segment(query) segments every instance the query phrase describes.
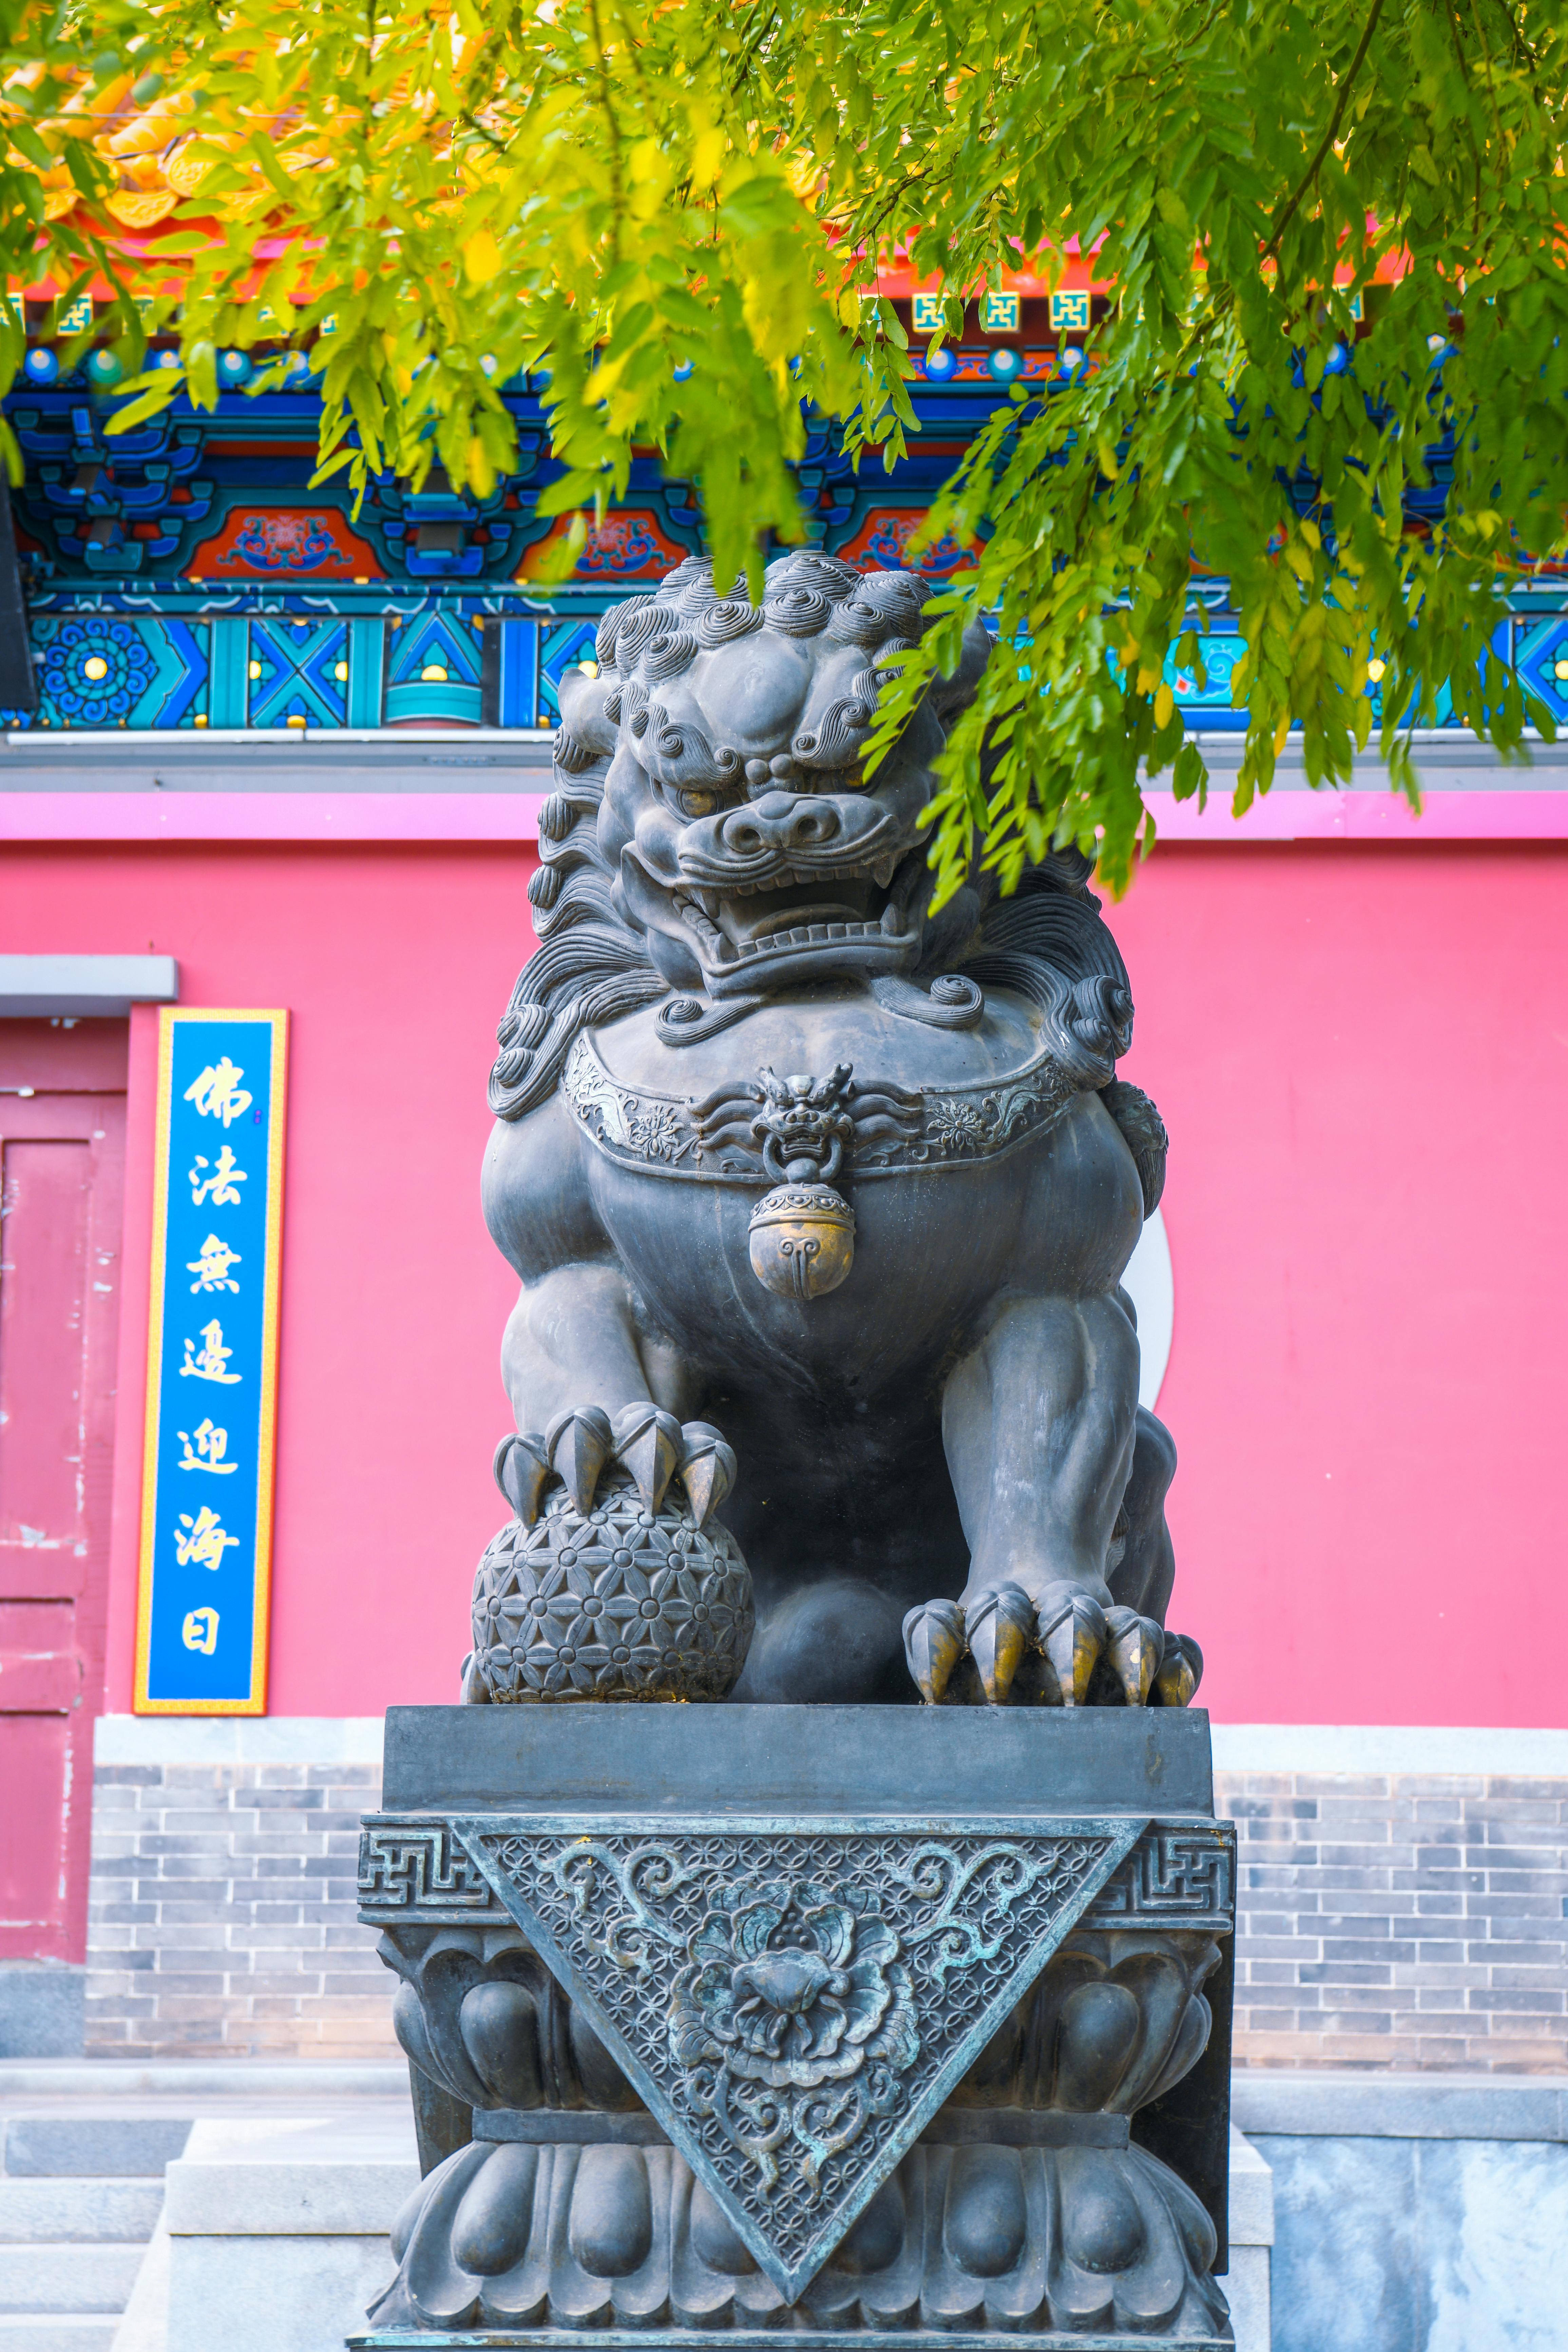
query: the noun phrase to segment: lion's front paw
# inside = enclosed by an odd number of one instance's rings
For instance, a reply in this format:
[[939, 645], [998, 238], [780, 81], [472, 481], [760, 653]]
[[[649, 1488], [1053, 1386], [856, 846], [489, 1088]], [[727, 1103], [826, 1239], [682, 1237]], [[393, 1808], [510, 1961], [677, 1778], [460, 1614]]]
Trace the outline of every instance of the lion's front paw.
[[[1038, 1661], [1039, 1696], [1045, 1703], [1075, 1706], [1086, 1704], [1092, 1675], [1103, 1653], [1128, 1650], [1146, 1622], [1135, 1619], [1113, 1635], [1108, 1616], [1092, 1596], [1063, 1584], [1045, 1588], [1037, 1601], [1018, 1583], [1008, 1582], [966, 1594], [962, 1602], [936, 1601], [910, 1612], [904, 1623], [906, 1654], [912, 1675], [927, 1703], [941, 1703], [963, 1656], [970, 1658], [986, 1703], [1006, 1704], [1026, 1662]], [[1138, 1659], [1142, 1699], [1154, 1669]]]
[[904, 1621], [905, 1651], [911, 1674], [927, 1704], [958, 1696], [953, 1675], [967, 1654], [985, 1703], [998, 1705], [1019, 1699], [1068, 1707], [1100, 1703], [1187, 1705], [1202, 1673], [1201, 1653], [1187, 1637], [1166, 1633], [1152, 1621], [1124, 1606], [1104, 1610], [1091, 1595], [1067, 1584], [1049, 1585], [1034, 1599], [1018, 1584], [1009, 1582], [966, 1595], [963, 1602], [933, 1601], [911, 1611]]
[[744, 1665], [755, 1619], [750, 1576], [735, 1540], [712, 1513], [733, 1482], [735, 1456], [716, 1432], [700, 1423], [682, 1426], [650, 1402], [637, 1402], [611, 1417], [597, 1406], [562, 1412], [545, 1431], [510, 1438], [498, 1454], [497, 1476], [514, 1515], [488, 1545], [475, 1574], [472, 1655], [464, 1678], [464, 1704], [599, 1700], [721, 1700], [729, 1696]]
[[734, 1453], [712, 1426], [698, 1421], [683, 1424], [648, 1402], [624, 1406], [613, 1418], [599, 1406], [575, 1407], [556, 1414], [544, 1432], [513, 1434], [502, 1440], [495, 1457], [494, 1475], [504, 1496], [526, 1527], [537, 1521], [544, 1488], [552, 1478], [561, 1479], [579, 1514], [588, 1514], [605, 1469], [622, 1469], [632, 1478], [645, 1510], [657, 1514], [672, 1476], [679, 1475], [695, 1523], [700, 1528], [733, 1486], [737, 1467]]

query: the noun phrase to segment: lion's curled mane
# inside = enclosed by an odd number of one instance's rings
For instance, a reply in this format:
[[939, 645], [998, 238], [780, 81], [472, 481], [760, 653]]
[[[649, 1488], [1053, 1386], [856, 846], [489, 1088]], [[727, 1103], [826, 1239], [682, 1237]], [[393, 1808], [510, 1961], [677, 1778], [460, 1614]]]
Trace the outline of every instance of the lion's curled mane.
[[[710, 564], [690, 558], [669, 574], [654, 595], [627, 599], [605, 615], [596, 636], [597, 677], [579, 673], [562, 683], [563, 720], [553, 744], [553, 789], [540, 813], [541, 865], [528, 886], [540, 946], [521, 973], [497, 1032], [500, 1050], [489, 1079], [489, 1104], [499, 1118], [515, 1121], [550, 1098], [577, 1035], [679, 992], [653, 964], [645, 935], [617, 891], [619, 833], [605, 798], [605, 778], [626, 730], [634, 745], [646, 727], [650, 689], [708, 652], [762, 629], [779, 629], [801, 646], [816, 638], [840, 653], [847, 640], [865, 649], [866, 667], [854, 677], [847, 725], [867, 733], [880, 688], [895, 673], [879, 665], [919, 638], [928, 585], [904, 572], [862, 574], [827, 557], [798, 551], [769, 566], [763, 606], [717, 593]], [[1089, 885], [1089, 861], [1069, 848], [1025, 869], [1013, 894], [1000, 897], [995, 876], [979, 870], [926, 932], [917, 982], [956, 971], [978, 984], [1018, 992], [1043, 1009], [1051, 1049], [1084, 1087], [1100, 1087], [1138, 1160], [1148, 1206], [1158, 1201], [1166, 1140], [1156, 1113], [1136, 1088], [1114, 1083], [1115, 1061], [1130, 1044], [1132, 1006], [1126, 968]], [[976, 669], [934, 685], [928, 697], [944, 731], [973, 694]]]

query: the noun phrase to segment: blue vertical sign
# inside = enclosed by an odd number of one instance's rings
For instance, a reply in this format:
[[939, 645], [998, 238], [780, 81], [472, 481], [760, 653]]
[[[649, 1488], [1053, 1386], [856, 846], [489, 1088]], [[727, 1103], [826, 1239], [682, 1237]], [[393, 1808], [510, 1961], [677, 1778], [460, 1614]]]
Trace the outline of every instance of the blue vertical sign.
[[135, 1708], [140, 1713], [261, 1715], [265, 1710], [275, 1434], [288, 1013], [163, 1008], [161, 1014]]

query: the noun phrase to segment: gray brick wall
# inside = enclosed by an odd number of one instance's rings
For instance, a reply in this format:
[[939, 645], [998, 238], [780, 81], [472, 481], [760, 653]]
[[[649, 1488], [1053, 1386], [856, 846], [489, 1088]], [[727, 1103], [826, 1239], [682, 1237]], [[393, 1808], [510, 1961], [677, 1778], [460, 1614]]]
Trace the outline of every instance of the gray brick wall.
[[389, 2021], [392, 1980], [374, 1955], [375, 1937], [356, 1923], [354, 1887], [359, 1815], [379, 1802], [380, 1770], [367, 1763], [159, 1762], [100, 1764], [96, 1768], [86, 2011], [88, 2054], [98, 2056], [211, 2057], [216, 2054], [349, 2059], [397, 2055]]
[[1236, 2052], [1240, 2063], [1523, 2071], [1568, 2069], [1568, 1780], [1488, 1775], [1216, 1773], [1216, 1808], [1237, 1821], [1239, 1880]]
[[[1216, 1771], [1216, 1804], [1237, 1821], [1240, 1867], [1236, 2049], [1240, 2064], [1568, 2071], [1568, 1773], [1260, 1770], [1249, 1768]], [[100, 2056], [392, 2057], [391, 1979], [353, 1914], [358, 1817], [379, 1801], [379, 1723], [268, 1717], [253, 1723], [109, 1717], [99, 1727], [87, 1999], [88, 2048]], [[1360, 1733], [1267, 1727], [1215, 1734], [1220, 1761], [1243, 1740], [1261, 1763], [1279, 1752], [1354, 1762], [1379, 1745], [1449, 1753], [1496, 1745], [1500, 1734]], [[1511, 1742], [1553, 1741], [1557, 1735], [1525, 1733]]]

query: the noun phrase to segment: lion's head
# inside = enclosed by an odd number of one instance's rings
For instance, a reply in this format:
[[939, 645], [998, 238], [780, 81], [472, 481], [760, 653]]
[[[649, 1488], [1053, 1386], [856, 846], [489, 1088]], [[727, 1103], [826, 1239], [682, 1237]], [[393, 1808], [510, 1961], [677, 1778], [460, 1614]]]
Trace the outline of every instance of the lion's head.
[[983, 628], [969, 627], [955, 675], [934, 682], [872, 778], [862, 766], [891, 656], [919, 642], [928, 587], [905, 572], [863, 573], [807, 551], [770, 564], [762, 604], [717, 593], [710, 564], [686, 561], [649, 596], [626, 601], [605, 615], [597, 637], [598, 675], [573, 672], [562, 681], [554, 789], [541, 815], [542, 866], [529, 886], [541, 941], [501, 1023], [489, 1099], [500, 1116], [515, 1118], [548, 1095], [577, 1032], [679, 991], [685, 1017], [733, 1018], [769, 995], [815, 981], [861, 979], [879, 988], [963, 964], [975, 981], [1019, 988], [1043, 1003], [1087, 1084], [1104, 1084], [1129, 1039], [1131, 1007], [1123, 967], [1085, 884], [1089, 865], [1070, 851], [1032, 870], [992, 939], [993, 877], [977, 877], [932, 919], [923, 813], [935, 789], [934, 764], [953, 719], [972, 698], [990, 646]]
[[890, 656], [918, 644], [927, 588], [902, 572], [863, 575], [831, 559], [805, 551], [770, 565], [762, 604], [716, 594], [708, 565], [684, 563], [652, 598], [620, 606], [599, 633], [600, 675], [571, 694], [565, 733], [598, 749], [614, 731], [597, 833], [618, 909], [645, 934], [651, 961], [671, 983], [718, 1001], [825, 977], [908, 971], [920, 961], [928, 884], [920, 817], [934, 789], [932, 764], [952, 715], [968, 699], [987, 654], [984, 632], [972, 627], [958, 674], [930, 693], [873, 780], [861, 768]]

